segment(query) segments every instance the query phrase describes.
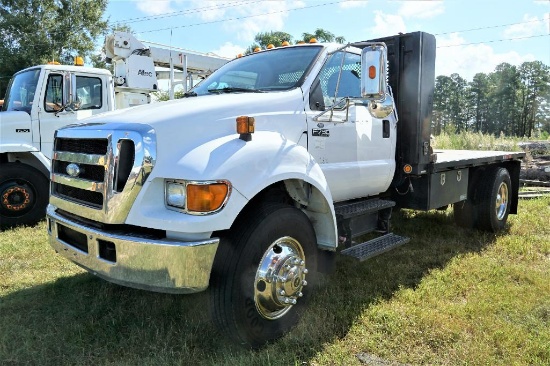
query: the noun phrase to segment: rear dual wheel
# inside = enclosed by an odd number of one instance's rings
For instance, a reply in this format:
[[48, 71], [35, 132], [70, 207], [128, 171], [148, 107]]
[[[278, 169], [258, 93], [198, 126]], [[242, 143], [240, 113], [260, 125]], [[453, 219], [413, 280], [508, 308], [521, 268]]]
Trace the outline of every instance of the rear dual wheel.
[[460, 226], [468, 228], [475, 227], [481, 230], [492, 232], [498, 232], [504, 229], [509, 215], [510, 209], [512, 188], [510, 175], [507, 169], [500, 167], [491, 168], [484, 172], [479, 182], [477, 189], [477, 195], [478, 199], [475, 203], [470, 199], [453, 205], [455, 222]]
[[284, 204], [265, 204], [237, 223], [228, 237], [222, 239], [215, 260], [211, 280], [211, 308], [214, 322], [221, 331], [228, 334], [237, 343], [253, 348], [258, 348], [268, 342], [279, 338], [295, 326], [312, 290], [311, 282], [315, 282], [314, 276], [316, 269], [316, 237], [308, 217], [298, 209]]

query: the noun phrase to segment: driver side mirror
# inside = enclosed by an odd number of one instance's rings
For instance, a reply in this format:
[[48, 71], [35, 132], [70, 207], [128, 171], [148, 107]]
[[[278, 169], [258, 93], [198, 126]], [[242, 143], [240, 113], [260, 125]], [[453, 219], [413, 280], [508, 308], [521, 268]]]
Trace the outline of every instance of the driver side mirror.
[[64, 75], [63, 102], [63, 106], [62, 110], [71, 110], [69, 111], [77, 110], [79, 107], [76, 90], [76, 76], [74, 73], [66, 72]]
[[385, 43], [374, 43], [368, 45], [362, 50], [361, 59], [361, 96], [369, 101], [369, 105], [368, 109], [371, 115], [375, 118], [381, 119], [386, 117], [393, 112], [394, 107], [393, 98], [387, 92], [387, 49]]

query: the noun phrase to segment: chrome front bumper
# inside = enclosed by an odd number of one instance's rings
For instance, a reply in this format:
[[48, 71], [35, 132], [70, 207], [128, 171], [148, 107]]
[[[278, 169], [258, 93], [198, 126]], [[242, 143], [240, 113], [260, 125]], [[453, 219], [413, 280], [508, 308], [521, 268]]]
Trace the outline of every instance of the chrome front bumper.
[[219, 242], [217, 238], [194, 242], [173, 241], [165, 239], [152, 239], [140, 237], [112, 234], [71, 221], [57, 214], [54, 206], [49, 205], [47, 210], [48, 228], [50, 245], [60, 254], [95, 275], [111, 282], [130, 287], [160, 292], [175, 293], [192, 293], [205, 290], [208, 286], [213, 261]]

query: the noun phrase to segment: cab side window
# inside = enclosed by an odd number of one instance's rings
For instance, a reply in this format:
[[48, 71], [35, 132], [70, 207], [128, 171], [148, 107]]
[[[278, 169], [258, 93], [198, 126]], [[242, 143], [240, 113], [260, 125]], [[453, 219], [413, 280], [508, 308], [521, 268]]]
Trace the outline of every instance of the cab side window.
[[102, 106], [102, 84], [100, 78], [94, 77], [76, 76], [76, 80], [77, 102], [79, 106], [78, 110], [95, 109], [100, 109]]
[[63, 84], [63, 76], [59, 74], [51, 74], [48, 78], [44, 106], [44, 110], [47, 112], [54, 112], [58, 111], [62, 108]]
[[[313, 85], [310, 97], [310, 102], [312, 109], [321, 110], [332, 107], [336, 103], [345, 97], [361, 97], [360, 80], [361, 64], [360, 55], [340, 51], [330, 56], [320, 72], [317, 79]], [[340, 67], [342, 64], [342, 71], [340, 75]]]

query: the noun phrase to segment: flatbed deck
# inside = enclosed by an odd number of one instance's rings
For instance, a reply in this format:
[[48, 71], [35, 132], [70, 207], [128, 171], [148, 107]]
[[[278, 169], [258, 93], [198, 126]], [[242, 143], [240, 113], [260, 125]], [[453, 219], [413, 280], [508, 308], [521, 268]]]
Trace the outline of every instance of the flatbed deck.
[[469, 150], [442, 150], [438, 149], [433, 151], [437, 156], [437, 160], [433, 165], [433, 172], [441, 172], [452, 169], [457, 169], [483, 165], [497, 162], [517, 160], [521, 159], [525, 156], [524, 152], [491, 151]]

